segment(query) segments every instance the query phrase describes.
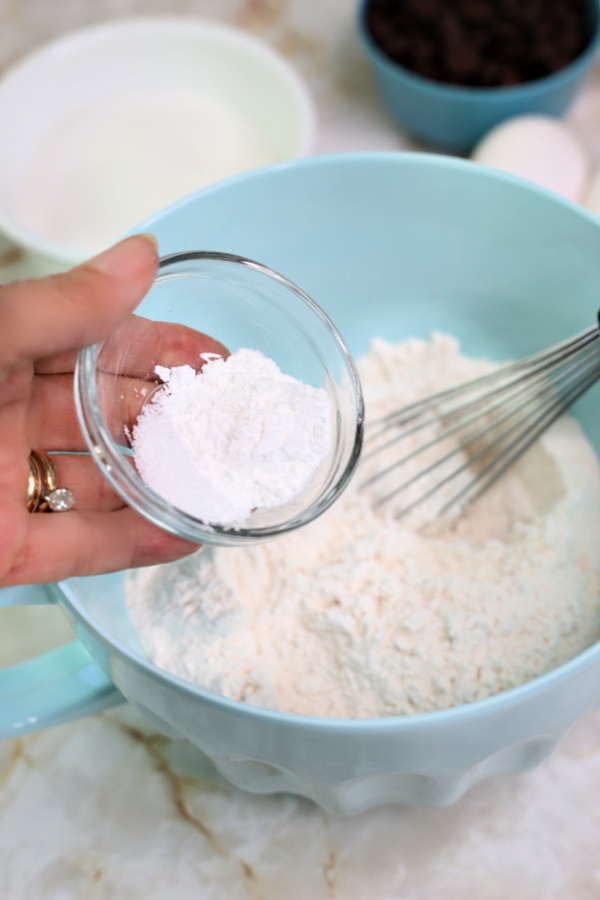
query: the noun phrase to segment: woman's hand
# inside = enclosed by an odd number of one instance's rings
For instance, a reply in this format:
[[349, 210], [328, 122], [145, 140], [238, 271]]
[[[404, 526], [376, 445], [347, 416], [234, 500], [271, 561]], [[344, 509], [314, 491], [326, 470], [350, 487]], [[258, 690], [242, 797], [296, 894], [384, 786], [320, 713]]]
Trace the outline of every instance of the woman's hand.
[[[202, 353], [222, 353], [227, 351], [210, 337], [180, 326], [153, 322], [130, 315], [153, 284], [159, 259], [153, 237], [141, 235], [126, 239], [90, 261], [64, 274], [0, 286], [0, 587], [18, 584], [52, 582], [77, 575], [89, 575], [169, 561], [192, 552], [196, 547], [157, 528], [131, 510], [109, 486], [91, 457], [78, 454], [87, 449], [79, 428], [73, 398], [73, 370], [78, 349], [100, 341], [121, 326], [133, 351], [128, 355], [126, 377], [148, 379], [156, 363], [167, 366], [186, 363], [198, 367]], [[53, 457], [58, 473], [58, 486], [70, 489], [78, 504], [68, 512], [28, 513], [26, 506], [30, 454], [32, 450], [61, 452]]]

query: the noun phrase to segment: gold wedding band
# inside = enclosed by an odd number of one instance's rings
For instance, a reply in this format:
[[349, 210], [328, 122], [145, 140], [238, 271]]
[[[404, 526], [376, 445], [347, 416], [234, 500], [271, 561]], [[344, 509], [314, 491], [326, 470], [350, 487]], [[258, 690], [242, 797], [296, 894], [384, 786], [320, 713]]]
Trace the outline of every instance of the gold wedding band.
[[27, 511], [32, 512], [60, 512], [70, 510], [76, 503], [74, 496], [68, 489], [58, 487], [58, 476], [56, 466], [51, 456], [43, 451], [32, 450], [28, 459], [29, 465], [27, 496]]

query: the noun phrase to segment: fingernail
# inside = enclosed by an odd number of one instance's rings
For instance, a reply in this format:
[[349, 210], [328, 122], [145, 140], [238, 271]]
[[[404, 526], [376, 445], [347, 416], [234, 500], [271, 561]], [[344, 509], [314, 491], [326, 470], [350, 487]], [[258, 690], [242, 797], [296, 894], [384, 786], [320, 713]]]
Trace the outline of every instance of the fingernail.
[[140, 268], [140, 257], [134, 250], [135, 244], [140, 245], [140, 239], [151, 245], [154, 253], [158, 255], [158, 241], [154, 235], [149, 233], [144, 233], [128, 237], [92, 258], [89, 262], [94, 268], [113, 277], [123, 278], [134, 274]]
[[144, 238], [150, 242], [154, 248], [157, 253], [159, 252], [159, 243], [158, 239], [154, 234], [149, 232], [144, 232], [146, 233], [141, 233], [137, 236]]

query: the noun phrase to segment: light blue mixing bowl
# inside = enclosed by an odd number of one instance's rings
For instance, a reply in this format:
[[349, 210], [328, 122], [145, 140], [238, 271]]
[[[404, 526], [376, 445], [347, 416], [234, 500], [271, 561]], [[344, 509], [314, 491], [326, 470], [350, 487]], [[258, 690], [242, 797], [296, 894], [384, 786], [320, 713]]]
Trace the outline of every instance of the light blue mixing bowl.
[[406, 131], [435, 148], [456, 153], [468, 153], [492, 127], [509, 118], [530, 113], [542, 114], [559, 117], [566, 111], [584, 82], [596, 60], [600, 43], [600, 0], [588, 0], [591, 40], [585, 50], [570, 64], [554, 74], [516, 86], [484, 88], [447, 84], [423, 77], [394, 62], [380, 48], [371, 35], [366, 22], [366, 12], [371, 0], [361, 0], [357, 16], [357, 30], [359, 41], [372, 69], [374, 78], [382, 99], [390, 114]]
[[[354, 354], [361, 355], [374, 334], [395, 340], [437, 329], [458, 335], [466, 352], [499, 359], [523, 355], [571, 335], [595, 322], [600, 285], [600, 221], [585, 211], [549, 193], [504, 174], [455, 159], [419, 154], [363, 154], [312, 158], [257, 171], [210, 187], [161, 213], [141, 226], [158, 234], [162, 253], [198, 248], [230, 252], [259, 260], [302, 286], [336, 322]], [[124, 608], [123, 574], [77, 579], [44, 589], [10, 589], [0, 593], [0, 603], [59, 602], [80, 640], [38, 659], [0, 671], [0, 734], [6, 737], [63, 722], [128, 699], [168, 735], [187, 738], [204, 752], [233, 783], [254, 792], [290, 791], [311, 798], [332, 812], [350, 813], [393, 801], [439, 806], [454, 801], [471, 785], [489, 776], [520, 772], [540, 762], [552, 751], [578, 718], [600, 707], [600, 645], [595, 645], [555, 671], [501, 695], [466, 706], [428, 714], [376, 720], [328, 720], [275, 713], [220, 698], [162, 672], [145, 658]], [[600, 392], [593, 390], [577, 408], [589, 438], [600, 448]]]

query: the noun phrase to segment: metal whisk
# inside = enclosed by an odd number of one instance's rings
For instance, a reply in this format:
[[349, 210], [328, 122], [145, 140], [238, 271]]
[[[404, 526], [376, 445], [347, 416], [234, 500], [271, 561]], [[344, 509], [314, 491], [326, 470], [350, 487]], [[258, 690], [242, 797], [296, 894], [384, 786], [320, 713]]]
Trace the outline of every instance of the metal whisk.
[[[462, 509], [486, 491], [534, 442], [553, 422], [600, 378], [600, 332], [597, 324], [570, 339], [478, 378], [427, 397], [371, 423], [363, 454], [365, 460], [404, 442], [413, 443], [419, 437], [419, 445], [397, 455], [390, 464], [379, 469], [364, 482], [362, 487], [382, 485], [382, 493], [376, 497], [375, 506], [400, 498], [401, 504], [395, 515], [401, 517], [444, 489], [448, 490], [433, 517], [438, 519], [450, 510]], [[417, 460], [419, 467], [415, 474], [403, 475], [401, 471], [412, 460]], [[393, 488], [385, 487], [388, 475], [394, 478]], [[433, 486], [428, 476], [436, 477]]]

